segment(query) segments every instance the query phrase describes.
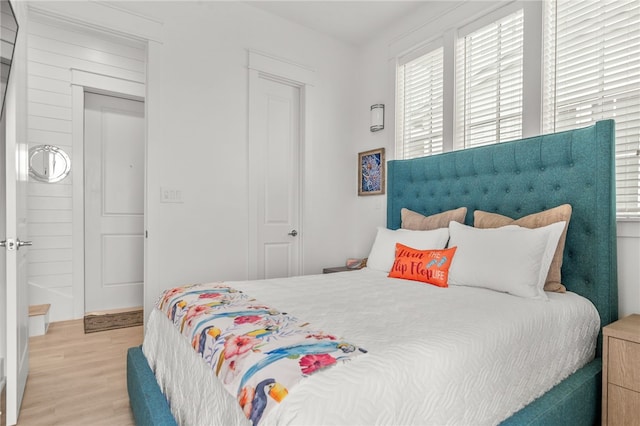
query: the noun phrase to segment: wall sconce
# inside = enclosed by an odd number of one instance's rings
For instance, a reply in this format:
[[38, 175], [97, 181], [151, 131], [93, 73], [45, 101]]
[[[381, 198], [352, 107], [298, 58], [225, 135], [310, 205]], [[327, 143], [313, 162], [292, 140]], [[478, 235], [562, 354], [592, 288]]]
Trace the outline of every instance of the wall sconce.
[[384, 104], [375, 104], [370, 107], [371, 113], [371, 121], [370, 132], [376, 132], [384, 129]]

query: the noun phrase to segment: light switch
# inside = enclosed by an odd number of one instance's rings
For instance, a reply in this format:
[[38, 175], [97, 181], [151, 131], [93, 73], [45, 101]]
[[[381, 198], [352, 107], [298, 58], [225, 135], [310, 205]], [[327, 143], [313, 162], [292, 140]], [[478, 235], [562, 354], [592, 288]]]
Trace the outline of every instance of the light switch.
[[161, 192], [161, 196], [160, 201], [163, 203], [183, 203], [183, 192], [180, 188], [174, 187], [165, 186], [160, 188]]

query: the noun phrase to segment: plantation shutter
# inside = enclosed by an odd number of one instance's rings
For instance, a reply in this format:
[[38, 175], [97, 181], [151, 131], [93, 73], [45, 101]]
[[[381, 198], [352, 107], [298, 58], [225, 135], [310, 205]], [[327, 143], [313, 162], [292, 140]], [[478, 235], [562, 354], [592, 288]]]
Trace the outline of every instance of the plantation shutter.
[[406, 159], [420, 157], [443, 152], [443, 48], [440, 47], [398, 66], [397, 73], [397, 96], [396, 159]]
[[465, 35], [462, 28], [457, 48], [457, 131], [456, 141], [457, 148], [466, 148], [496, 143], [521, 138], [522, 134], [523, 60], [523, 9]]
[[552, 132], [584, 127], [602, 119], [614, 119], [616, 130], [616, 166], [617, 212], [619, 217], [640, 216], [640, 3], [636, 0], [607, 0], [582, 2], [559, 0], [549, 4], [546, 13], [545, 50], [550, 53], [545, 57], [545, 75], [544, 132]]

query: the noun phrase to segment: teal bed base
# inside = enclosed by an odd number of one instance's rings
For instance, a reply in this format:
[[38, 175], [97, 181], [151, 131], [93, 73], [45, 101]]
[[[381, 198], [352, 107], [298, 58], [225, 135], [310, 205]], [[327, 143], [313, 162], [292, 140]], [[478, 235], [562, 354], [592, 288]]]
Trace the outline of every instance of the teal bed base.
[[168, 402], [158, 386], [155, 376], [148, 364], [141, 347], [133, 347], [128, 349], [127, 358], [127, 385], [130, 401], [136, 424], [140, 426], [178, 426], [170, 410]]
[[[400, 228], [400, 210], [404, 207], [428, 215], [464, 206], [468, 209], [466, 224], [473, 225], [473, 212], [478, 209], [517, 218], [569, 202], [573, 209], [566, 242], [562, 270], [562, 280], [568, 290], [588, 298], [598, 310], [602, 327], [618, 319], [615, 195], [615, 170], [614, 121], [605, 120], [586, 128], [416, 159], [389, 161], [388, 166], [387, 191], [387, 228]], [[595, 359], [502, 423], [506, 425], [594, 425], [600, 422], [602, 335], [599, 336]], [[174, 425], [175, 421], [140, 348], [129, 349], [127, 370], [129, 395], [136, 422], [140, 425]]]

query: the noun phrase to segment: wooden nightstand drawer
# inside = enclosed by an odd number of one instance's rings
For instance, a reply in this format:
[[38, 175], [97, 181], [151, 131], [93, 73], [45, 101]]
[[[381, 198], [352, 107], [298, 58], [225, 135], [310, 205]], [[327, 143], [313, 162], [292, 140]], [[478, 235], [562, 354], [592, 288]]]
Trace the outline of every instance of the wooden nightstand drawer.
[[640, 393], [640, 344], [612, 337], [608, 337], [608, 353], [609, 361], [608, 382]]
[[602, 426], [629, 425], [638, 426], [640, 417], [640, 315], [633, 314], [607, 325], [603, 329], [603, 347]]
[[608, 412], [608, 424], [612, 426], [622, 425], [627, 426], [637, 426], [640, 418], [640, 393], [629, 390], [609, 383], [608, 388], [609, 399]]

